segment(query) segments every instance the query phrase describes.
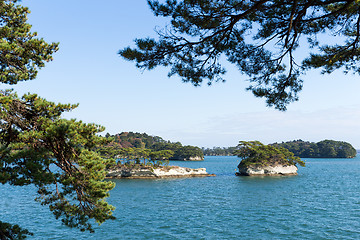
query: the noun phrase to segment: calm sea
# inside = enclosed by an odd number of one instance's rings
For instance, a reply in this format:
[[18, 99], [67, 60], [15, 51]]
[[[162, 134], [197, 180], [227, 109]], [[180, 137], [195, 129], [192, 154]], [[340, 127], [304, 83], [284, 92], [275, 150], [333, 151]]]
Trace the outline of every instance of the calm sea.
[[178, 179], [144, 180], [116, 180], [116, 188], [111, 191], [110, 203], [117, 207], [114, 213], [116, 220], [107, 222], [96, 228], [95, 234], [85, 233], [62, 226], [52, 215], [47, 208], [33, 201], [35, 190], [31, 187], [14, 187], [0, 185], [0, 220], [17, 223], [33, 232], [34, 236], [28, 239], [144, 239], [360, 239], [360, 156], [353, 159], [305, 159], [307, 166], [298, 170], [299, 176], [283, 177], [238, 177], [234, 175], [239, 159], [235, 157], [206, 157], [204, 162], [173, 162], [171, 164], [195, 168], [206, 167], [209, 173], [215, 173], [217, 177]]

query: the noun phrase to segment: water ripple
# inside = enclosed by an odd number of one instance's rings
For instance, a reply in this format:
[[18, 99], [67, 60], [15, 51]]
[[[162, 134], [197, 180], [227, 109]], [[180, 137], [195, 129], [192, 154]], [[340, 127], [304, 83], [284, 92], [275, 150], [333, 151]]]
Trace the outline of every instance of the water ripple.
[[0, 220], [18, 223], [35, 233], [34, 237], [28, 239], [110, 239], [225, 239], [360, 239], [360, 159], [307, 159], [307, 168], [299, 168], [299, 176], [283, 177], [235, 177], [234, 172], [238, 159], [231, 157], [211, 157], [202, 162], [176, 162], [176, 164], [188, 167], [206, 167], [209, 172], [217, 174], [217, 177], [205, 178], [148, 180], [115, 180], [117, 187], [111, 192], [110, 203], [117, 207], [114, 213], [117, 219], [113, 221], [109, 221], [96, 228], [96, 234], [81, 233], [77, 230], [66, 228], [56, 221], [46, 207], [41, 206], [33, 201], [33, 187], [16, 188], [5, 185], [0, 186], [2, 197], [0, 201]]

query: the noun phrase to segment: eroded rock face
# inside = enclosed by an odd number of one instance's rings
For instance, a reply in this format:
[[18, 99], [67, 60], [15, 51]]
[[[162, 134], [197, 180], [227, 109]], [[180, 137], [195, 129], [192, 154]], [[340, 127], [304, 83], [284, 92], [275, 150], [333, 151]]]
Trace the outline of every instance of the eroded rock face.
[[239, 172], [235, 174], [237, 175], [249, 176], [260, 175], [297, 175], [297, 172], [298, 168], [294, 165], [282, 166], [284, 165], [278, 165], [274, 166], [266, 166], [262, 167], [248, 166], [250, 167], [239, 166]]
[[165, 178], [176, 177], [174, 178], [181, 177], [199, 177], [214, 176], [216, 175], [207, 173], [205, 168], [201, 168], [195, 169], [188, 168], [175, 166], [169, 167], [158, 167], [160, 168], [145, 167], [134, 169], [124, 168], [120, 168], [109, 170], [105, 178]]
[[196, 157], [191, 157], [187, 160], [190, 161], [202, 161], [205, 159], [199, 156]]
[[204, 175], [210, 175], [206, 172], [206, 168], [202, 168], [194, 169], [182, 167], [174, 167], [168, 170], [167, 170], [163, 168], [154, 169], [154, 172], [156, 176], [162, 176], [160, 177], [169, 176], [186, 176], [191, 175], [189, 176]]

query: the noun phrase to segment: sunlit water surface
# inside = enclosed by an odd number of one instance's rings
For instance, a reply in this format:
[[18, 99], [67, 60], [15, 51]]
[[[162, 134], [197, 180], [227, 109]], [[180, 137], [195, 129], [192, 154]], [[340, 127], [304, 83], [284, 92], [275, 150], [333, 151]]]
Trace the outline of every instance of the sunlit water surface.
[[108, 221], [96, 229], [95, 234], [85, 233], [63, 226], [55, 219], [46, 206], [42, 206], [34, 201], [34, 187], [15, 187], [0, 185], [0, 219], [6, 222], [17, 223], [33, 232], [34, 236], [27, 239], [222, 239], [360, 239], [360, 157], [352, 159], [306, 159], [307, 167], [298, 169], [299, 176], [283, 177], [235, 177], [235, 170], [239, 160], [235, 157], [206, 157], [204, 162], [172, 162], [171, 164], [194, 168], [205, 167], [209, 173], [215, 173], [217, 177], [176, 179], [144, 180], [115, 180], [117, 186], [111, 192], [110, 203], [116, 207], [114, 214], [117, 220]]

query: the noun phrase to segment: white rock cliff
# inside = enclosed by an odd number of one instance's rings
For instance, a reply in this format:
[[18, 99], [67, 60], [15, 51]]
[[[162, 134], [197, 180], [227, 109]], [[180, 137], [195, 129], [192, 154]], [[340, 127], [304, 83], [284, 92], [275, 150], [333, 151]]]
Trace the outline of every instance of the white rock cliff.
[[275, 166], [269, 166], [257, 167], [253, 166], [245, 167], [241, 167], [240, 166], [239, 171], [236, 175], [250, 176], [259, 175], [297, 175], [297, 171], [298, 169], [295, 165], [285, 166], [281, 165], [277, 165]]
[[216, 175], [207, 173], [205, 168], [201, 168], [195, 169], [188, 168], [175, 166], [170, 166], [166, 167], [162, 167], [154, 168], [150, 167], [130, 168], [118, 168], [112, 169], [107, 172], [106, 178], [168, 178], [175, 177], [173, 178], [184, 177], [199, 177], [214, 176]]

